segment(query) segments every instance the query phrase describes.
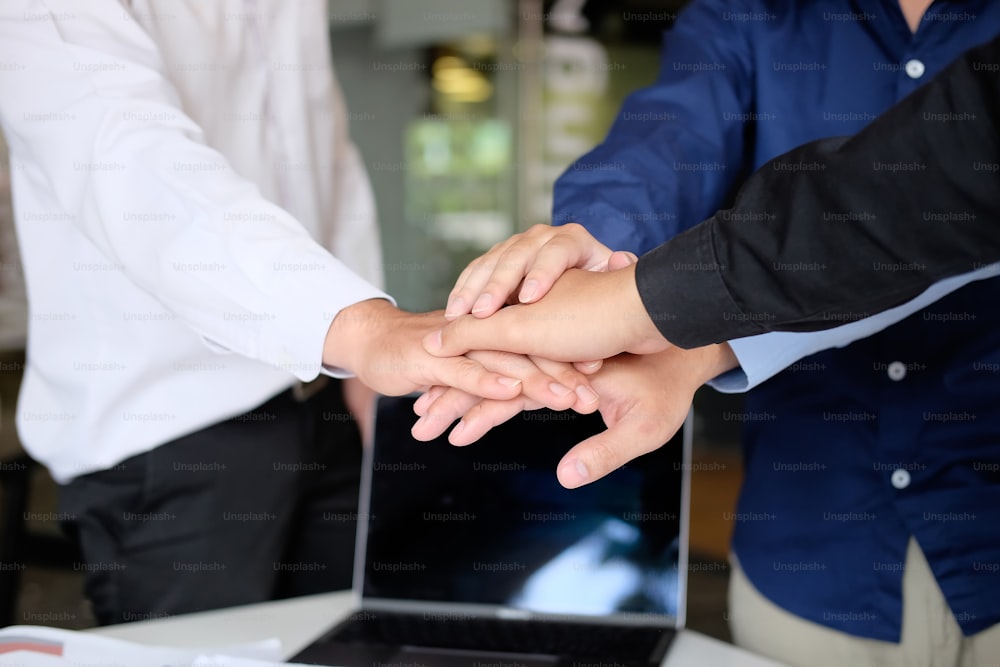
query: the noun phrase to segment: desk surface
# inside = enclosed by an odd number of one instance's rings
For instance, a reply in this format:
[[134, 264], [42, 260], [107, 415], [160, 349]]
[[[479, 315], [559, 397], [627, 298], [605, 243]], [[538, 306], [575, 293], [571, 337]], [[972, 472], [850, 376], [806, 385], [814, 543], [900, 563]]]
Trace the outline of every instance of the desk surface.
[[[92, 631], [107, 636], [141, 643], [179, 647], [249, 642], [271, 637], [280, 638], [286, 659], [295, 654], [320, 635], [353, 607], [350, 592], [337, 592], [186, 615], [99, 628]], [[663, 667], [776, 667], [777, 663], [755, 656], [730, 645], [689, 630], [683, 630], [675, 638]]]

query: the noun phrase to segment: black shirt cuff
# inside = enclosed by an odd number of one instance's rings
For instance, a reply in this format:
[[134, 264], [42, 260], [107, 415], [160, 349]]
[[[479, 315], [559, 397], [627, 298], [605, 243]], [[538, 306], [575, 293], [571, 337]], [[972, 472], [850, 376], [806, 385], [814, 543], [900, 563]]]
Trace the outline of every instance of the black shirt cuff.
[[672, 344], [687, 349], [761, 333], [766, 330], [735, 303], [721, 273], [729, 268], [717, 261], [714, 244], [715, 218], [702, 224], [690, 229], [642, 256], [636, 267], [636, 283], [639, 294], [649, 316], [663, 336]]

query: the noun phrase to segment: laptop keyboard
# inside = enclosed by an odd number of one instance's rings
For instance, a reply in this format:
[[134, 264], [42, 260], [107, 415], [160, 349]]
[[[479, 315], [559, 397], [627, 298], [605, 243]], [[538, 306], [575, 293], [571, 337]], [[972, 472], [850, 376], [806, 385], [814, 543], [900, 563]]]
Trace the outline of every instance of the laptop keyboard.
[[507, 653], [541, 654], [575, 658], [606, 658], [612, 656], [621, 661], [642, 660], [648, 659], [658, 644], [673, 629], [657, 627], [619, 626], [534, 620], [516, 620], [452, 616], [437, 618], [430, 615], [383, 612], [362, 612], [363, 616], [352, 620], [336, 629], [330, 638], [336, 641], [372, 643], [393, 646], [412, 646]]

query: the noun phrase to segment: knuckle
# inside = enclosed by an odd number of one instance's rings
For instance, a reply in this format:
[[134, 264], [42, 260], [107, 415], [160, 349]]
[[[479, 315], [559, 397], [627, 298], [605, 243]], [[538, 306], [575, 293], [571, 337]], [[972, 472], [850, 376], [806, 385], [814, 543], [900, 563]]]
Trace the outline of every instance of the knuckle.
[[529, 242], [514, 244], [507, 248], [499, 259], [496, 268], [497, 271], [516, 271], [520, 269], [519, 264], [523, 263], [530, 255], [534, 253], [534, 249], [543, 243], [538, 241], [531, 241]]
[[463, 378], [478, 378], [487, 371], [478, 363], [470, 359], [464, 357], [458, 358], [459, 364], [459, 372]]
[[613, 444], [606, 441], [594, 442], [589, 452], [589, 457], [593, 463], [595, 469], [603, 473], [613, 471], [622, 465], [617, 449]]
[[447, 374], [443, 379], [443, 384], [447, 384], [461, 388], [469, 387], [470, 381], [475, 380], [477, 364], [464, 357], [448, 359]]
[[480, 271], [481, 267], [489, 261], [489, 257], [495, 252], [495, 249], [491, 249], [488, 253], [471, 261], [462, 272], [462, 275], [468, 278], [475, 275]]
[[475, 333], [475, 329], [470, 329], [470, 320], [466, 317], [461, 317], [454, 320], [445, 325], [441, 330], [442, 345], [444, 349], [451, 349], [455, 344], [468, 339]]
[[522, 408], [516, 405], [498, 405], [496, 410], [493, 413], [490, 422], [493, 427], [498, 426], [506, 422], [521, 411]]
[[586, 378], [569, 364], [565, 364], [556, 371], [556, 379], [562, 384], [573, 388], [587, 383]]
[[508, 246], [516, 237], [512, 237], [499, 241], [492, 246], [488, 252], [478, 259], [483, 259], [493, 254], [502, 250]]
[[494, 295], [498, 297], [505, 297], [506, 295], [504, 287], [500, 281], [495, 278], [493, 278], [487, 282], [481, 291], [482, 293], [487, 294]]

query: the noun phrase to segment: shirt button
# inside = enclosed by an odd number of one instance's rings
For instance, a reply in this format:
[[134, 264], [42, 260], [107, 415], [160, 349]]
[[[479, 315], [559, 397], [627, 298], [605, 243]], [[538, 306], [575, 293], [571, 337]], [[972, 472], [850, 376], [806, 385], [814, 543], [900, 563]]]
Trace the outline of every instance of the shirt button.
[[904, 469], [896, 469], [891, 476], [891, 484], [897, 489], [901, 490], [907, 487], [910, 483], [911, 477], [908, 471]]
[[905, 71], [908, 76], [913, 79], [919, 79], [925, 72], [925, 65], [920, 60], [912, 59], [905, 63]]
[[894, 381], [900, 381], [905, 378], [907, 371], [905, 364], [899, 361], [894, 361], [887, 366], [887, 373], [889, 378]]

